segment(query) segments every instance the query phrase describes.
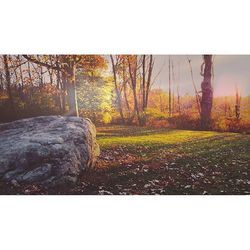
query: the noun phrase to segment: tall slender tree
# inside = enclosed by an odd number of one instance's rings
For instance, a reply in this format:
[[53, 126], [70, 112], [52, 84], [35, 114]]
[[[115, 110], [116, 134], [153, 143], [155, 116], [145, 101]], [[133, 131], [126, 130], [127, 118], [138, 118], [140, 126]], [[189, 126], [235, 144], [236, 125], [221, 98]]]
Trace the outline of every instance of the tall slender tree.
[[199, 115], [201, 115], [201, 105], [200, 101], [201, 102], [199, 94], [194, 80], [192, 67], [191, 60], [192, 59], [187, 58], [189, 66], [191, 77], [192, 82], [195, 93], [197, 108]]
[[201, 68], [201, 76], [203, 76], [203, 80], [201, 84], [201, 90], [202, 94], [201, 103], [201, 127], [204, 129], [210, 129], [211, 127], [211, 115], [213, 100], [213, 90], [211, 82], [212, 70], [212, 55], [203, 55], [203, 62]]
[[175, 74], [174, 63], [172, 59], [172, 115], [175, 114], [175, 90], [174, 86], [175, 87], [174, 85], [176, 84], [176, 78]]
[[139, 125], [142, 125], [142, 122], [139, 108], [139, 104], [137, 94], [137, 83], [138, 65], [138, 59], [136, 55], [131, 55], [133, 56], [127, 56], [128, 67], [129, 69], [130, 82], [130, 86], [132, 90], [134, 102], [134, 113], [136, 114]]
[[180, 101], [181, 103], [180, 96], [179, 86], [180, 82], [180, 65], [178, 62], [178, 73], [177, 86], [176, 91], [177, 89], [177, 98], [178, 112], [180, 116], [181, 114], [181, 105]]
[[168, 96], [169, 102], [168, 100], [169, 117], [171, 117], [172, 113], [172, 109], [171, 94], [172, 96], [171, 89], [171, 64], [170, 55], [169, 58], [169, 68], [168, 66], [169, 72], [169, 83]]
[[236, 96], [235, 103], [235, 115], [237, 120], [240, 120], [240, 110], [241, 96], [238, 89], [238, 86], [236, 86], [236, 91], [235, 98]]
[[113, 56], [111, 54], [110, 57], [112, 66], [113, 76], [115, 88], [118, 104], [118, 107], [121, 118], [123, 125], [125, 122], [125, 121], [123, 113], [122, 104], [121, 95], [121, 91], [118, 86], [117, 77], [117, 68], [119, 65], [119, 56], [116, 56], [116, 63]]
[[7, 55], [3, 55], [4, 68], [5, 72], [5, 78], [7, 90], [9, 101], [11, 107], [14, 112], [14, 103], [12, 91], [11, 86], [11, 79], [9, 65], [9, 59]]

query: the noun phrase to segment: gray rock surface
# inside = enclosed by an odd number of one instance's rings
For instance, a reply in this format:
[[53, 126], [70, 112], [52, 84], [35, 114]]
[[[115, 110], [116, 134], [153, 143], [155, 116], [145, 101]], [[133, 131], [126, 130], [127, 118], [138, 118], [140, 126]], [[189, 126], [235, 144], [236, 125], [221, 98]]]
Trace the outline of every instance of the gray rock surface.
[[96, 159], [99, 154], [99, 147], [96, 141], [96, 132], [95, 127], [90, 120], [76, 117], [48, 116], [43, 116], [15, 121], [10, 123], [0, 124], [0, 180], [8, 181], [18, 183], [38, 183], [47, 186], [54, 186], [60, 184], [75, 183], [80, 175], [86, 169], [94, 166]]

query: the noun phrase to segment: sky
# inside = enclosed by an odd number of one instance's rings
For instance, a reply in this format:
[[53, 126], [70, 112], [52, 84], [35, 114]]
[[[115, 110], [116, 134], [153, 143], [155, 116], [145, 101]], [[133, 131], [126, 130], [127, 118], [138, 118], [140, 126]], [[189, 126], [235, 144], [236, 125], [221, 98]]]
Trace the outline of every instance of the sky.
[[[214, 91], [214, 96], [226, 96], [235, 94], [236, 84], [240, 91], [242, 96], [250, 95], [250, 55], [214, 55], [214, 79], [213, 83]], [[170, 55], [172, 61], [173, 59], [174, 67], [174, 71], [177, 80], [179, 74], [179, 84], [180, 94], [183, 95], [187, 94], [192, 95], [194, 94], [194, 89], [192, 83], [189, 65], [187, 59], [186, 55]], [[169, 55], [155, 55], [155, 61], [154, 76], [158, 75], [154, 83], [153, 88], [160, 88], [166, 90], [168, 89], [168, 65]], [[188, 55], [191, 60], [192, 68], [193, 70], [194, 80], [198, 90], [200, 90], [200, 85], [202, 80], [202, 76], [200, 74], [200, 69], [202, 62], [202, 55]], [[176, 81], [175, 84], [175, 89], [176, 87]]]

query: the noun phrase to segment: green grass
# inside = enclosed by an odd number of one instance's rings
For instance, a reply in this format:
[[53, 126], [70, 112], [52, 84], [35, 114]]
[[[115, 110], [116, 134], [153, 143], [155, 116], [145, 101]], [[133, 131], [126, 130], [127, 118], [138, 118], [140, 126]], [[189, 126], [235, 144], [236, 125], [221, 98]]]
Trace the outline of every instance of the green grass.
[[[149, 194], [157, 192], [167, 194], [250, 194], [250, 135], [235, 133], [224, 133], [209, 131], [197, 131], [169, 129], [151, 129], [139, 127], [127, 126], [98, 127], [97, 139], [101, 149], [101, 156], [98, 162], [100, 168], [107, 170], [104, 175], [107, 179], [107, 183], [106, 188], [115, 193], [120, 193], [116, 189], [116, 184], [121, 182], [123, 187], [130, 189], [132, 193]], [[159, 184], [152, 184], [155, 180]], [[146, 172], [142, 169], [146, 168]], [[110, 185], [112, 182], [114, 186]]]
[[179, 165], [185, 165], [190, 164], [194, 165], [198, 162], [204, 165], [214, 165], [218, 164], [227, 166], [244, 165], [250, 165], [250, 135], [247, 135], [235, 133], [224, 133], [209, 131], [172, 130], [166, 129], [151, 129], [138, 127], [115, 126], [111, 127], [106, 127], [98, 128], [97, 138], [102, 151], [122, 147], [133, 155], [144, 156], [144, 160], [153, 160], [159, 158], [175, 158]]
[[116, 146], [124, 145], [132, 147], [139, 145], [150, 146], [167, 146], [172, 145], [172, 146], [190, 142], [200, 142], [206, 144], [206, 142], [214, 139], [219, 140], [233, 140], [242, 137], [247, 137], [244, 135], [240, 136], [239, 134], [231, 133], [223, 133], [208, 131], [200, 131], [180, 130], [158, 129], [150, 129], [138, 127], [127, 127], [115, 126], [113, 127], [106, 127], [98, 128], [98, 132], [97, 135], [99, 144], [103, 148], [108, 148]]

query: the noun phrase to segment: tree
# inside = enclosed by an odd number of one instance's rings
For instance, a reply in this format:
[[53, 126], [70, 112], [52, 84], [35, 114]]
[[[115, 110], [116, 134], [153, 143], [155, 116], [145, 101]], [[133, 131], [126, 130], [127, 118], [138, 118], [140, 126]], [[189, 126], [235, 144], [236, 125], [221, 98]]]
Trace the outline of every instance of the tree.
[[169, 116], [170, 118], [172, 114], [172, 110], [171, 95], [171, 68], [170, 64], [171, 66], [170, 55], [169, 57], [169, 67], [168, 65], [169, 73], [169, 84], [168, 88], [169, 86], [168, 93], [169, 100], [168, 105], [169, 112]]
[[120, 72], [120, 74], [122, 81], [122, 88], [125, 105], [126, 111], [127, 111], [127, 115], [128, 123], [130, 124], [133, 119], [133, 116], [131, 116], [131, 112], [130, 103], [128, 98], [130, 93], [129, 94], [130, 89], [128, 88], [129, 80], [128, 67], [126, 58], [123, 55], [121, 62], [121, 71], [119, 71], [118, 73]]
[[134, 56], [127, 56], [127, 60], [128, 64], [130, 79], [130, 85], [133, 93], [134, 103], [134, 112], [136, 113], [137, 117], [137, 118], [139, 125], [142, 125], [142, 122], [140, 113], [138, 100], [137, 93], [137, 83], [138, 65], [138, 59], [136, 55], [132, 55]]
[[211, 127], [211, 114], [213, 99], [213, 90], [211, 82], [212, 70], [212, 55], [203, 55], [203, 59], [204, 61], [201, 67], [201, 76], [203, 76], [203, 80], [201, 84], [201, 90], [202, 94], [201, 103], [201, 113], [200, 117], [201, 121], [201, 127], [204, 129], [210, 129]]
[[63, 84], [67, 92], [69, 109], [67, 115], [74, 116], [79, 116], [77, 100], [76, 87], [76, 72], [77, 68], [81, 68], [85, 70], [91, 70], [97, 67], [105, 67], [105, 62], [104, 58], [100, 56], [88, 55], [82, 56], [84, 55], [62, 55], [51, 57], [53, 56], [44, 56], [41, 58], [38, 56], [23, 55], [27, 60], [34, 63], [47, 68], [47, 69], [61, 71]]
[[176, 82], [176, 78], [174, 68], [174, 63], [172, 59], [172, 115], [176, 114], [175, 113], [175, 90], [174, 86]]
[[123, 114], [122, 103], [121, 96], [121, 92], [118, 87], [117, 76], [117, 69], [119, 65], [119, 62], [121, 58], [119, 56], [115, 56], [116, 60], [116, 62], [115, 63], [114, 58], [111, 54], [110, 56], [112, 67], [114, 82], [116, 94], [118, 102], [118, 107], [119, 111], [122, 121], [123, 125], [125, 122], [124, 116]]
[[142, 58], [142, 110], [143, 114], [142, 119], [142, 125], [145, 125], [146, 121], [146, 117], [145, 112], [148, 106], [148, 102], [149, 94], [151, 88], [152, 82], [152, 75], [154, 64], [154, 60], [152, 55], [146, 56], [147, 55], [143, 55]]
[[181, 106], [180, 93], [179, 88], [180, 74], [180, 64], [178, 64], [178, 73], [177, 86], [177, 90], [176, 88], [177, 92], [177, 97], [178, 111], [179, 115], [181, 115]]
[[81, 114], [82, 115], [91, 119], [95, 123], [101, 122], [102, 123], [109, 123], [111, 120], [111, 116], [113, 105], [112, 107], [113, 101], [113, 89], [114, 89], [111, 77], [105, 77], [99, 74], [94, 74], [89, 76], [79, 73], [77, 76], [77, 85], [78, 102]]
[[4, 68], [5, 72], [5, 78], [7, 90], [9, 100], [11, 108], [12, 108], [12, 111], [14, 111], [14, 104], [12, 92], [11, 87], [11, 80], [9, 64], [9, 59], [7, 55], [3, 55]]
[[201, 114], [201, 105], [200, 101], [201, 102], [198, 90], [197, 89], [196, 85], [194, 80], [192, 67], [191, 63], [191, 59], [187, 58], [189, 65], [189, 66], [191, 77], [192, 82], [195, 93], [196, 102], [197, 106], [197, 109], [200, 116]]
[[235, 98], [236, 96], [235, 105], [235, 115], [237, 120], [240, 120], [240, 110], [241, 96], [239, 92], [237, 85], [236, 87], [236, 91]]
[[150, 89], [152, 84], [152, 75], [154, 64], [154, 60], [152, 55], [146, 56], [147, 55], [143, 55], [142, 58], [142, 110], [145, 111], [148, 105], [148, 101]]

